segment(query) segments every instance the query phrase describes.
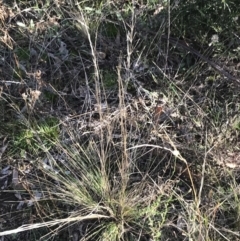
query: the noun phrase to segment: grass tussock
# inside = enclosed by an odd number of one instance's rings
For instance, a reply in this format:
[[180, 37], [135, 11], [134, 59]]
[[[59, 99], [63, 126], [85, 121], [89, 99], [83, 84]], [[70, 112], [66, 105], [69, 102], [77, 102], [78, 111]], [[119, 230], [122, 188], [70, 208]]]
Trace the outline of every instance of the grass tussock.
[[239, 116], [240, 94], [240, 83], [238, 74], [239, 10], [236, 1], [203, 3], [199, 1], [189, 1], [185, 3], [174, 1], [37, 1], [0, 2], [0, 52], [1, 56], [0, 63], [0, 179], [1, 188], [0, 199], [0, 235], [3, 240], [72, 240], [126, 241], [189, 240], [239, 240], [239, 165], [240, 161], [239, 138], [240, 121]]

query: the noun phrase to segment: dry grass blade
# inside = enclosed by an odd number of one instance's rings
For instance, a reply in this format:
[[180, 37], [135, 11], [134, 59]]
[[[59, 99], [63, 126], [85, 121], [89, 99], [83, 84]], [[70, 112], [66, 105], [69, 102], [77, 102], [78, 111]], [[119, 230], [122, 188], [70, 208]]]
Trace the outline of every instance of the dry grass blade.
[[18, 234], [16, 233], [27, 231], [44, 227], [52, 227], [56, 225], [63, 224], [67, 224], [69, 223], [79, 221], [77, 222], [88, 220], [99, 219], [103, 218], [104, 219], [109, 219], [110, 217], [108, 216], [96, 214], [92, 214], [82, 217], [81, 216], [75, 217], [71, 217], [64, 219], [57, 219], [53, 221], [46, 222], [40, 223], [23, 225], [20, 227], [15, 229], [2, 232], [0, 232], [0, 236], [10, 235], [13, 234]]

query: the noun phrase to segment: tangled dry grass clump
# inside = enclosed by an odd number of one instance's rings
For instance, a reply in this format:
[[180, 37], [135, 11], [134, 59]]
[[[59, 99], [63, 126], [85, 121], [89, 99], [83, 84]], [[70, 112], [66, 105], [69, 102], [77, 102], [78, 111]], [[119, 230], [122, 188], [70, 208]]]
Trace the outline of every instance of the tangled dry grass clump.
[[[239, 26], [233, 23], [240, 12], [232, 3], [214, 1], [207, 3], [189, 0], [185, 3], [165, 1], [36, 1], [13, 2], [0, 1], [0, 56], [0, 183], [1, 187], [0, 200], [0, 240], [69, 240], [73, 241], [86, 240], [118, 241], [147, 240], [239, 240], [239, 165], [240, 161], [239, 136], [240, 125], [239, 112], [240, 103], [238, 65]], [[217, 16], [224, 14], [229, 25], [228, 29], [223, 28], [223, 21]], [[193, 21], [186, 21], [191, 16]]]

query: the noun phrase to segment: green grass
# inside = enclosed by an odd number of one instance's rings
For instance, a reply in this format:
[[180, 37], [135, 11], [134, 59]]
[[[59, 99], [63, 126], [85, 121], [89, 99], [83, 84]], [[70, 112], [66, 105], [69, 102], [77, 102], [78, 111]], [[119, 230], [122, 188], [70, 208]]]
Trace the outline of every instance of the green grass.
[[59, 137], [59, 127], [58, 120], [55, 118], [47, 118], [43, 121], [39, 121], [38, 123], [33, 123], [28, 126], [24, 126], [19, 123], [17, 125], [23, 127], [17, 131], [19, 132], [14, 134], [13, 139], [13, 145], [12, 143], [13, 152], [15, 153], [20, 151], [32, 153], [35, 152], [36, 154], [42, 151], [47, 151], [51, 149], [55, 144]]

